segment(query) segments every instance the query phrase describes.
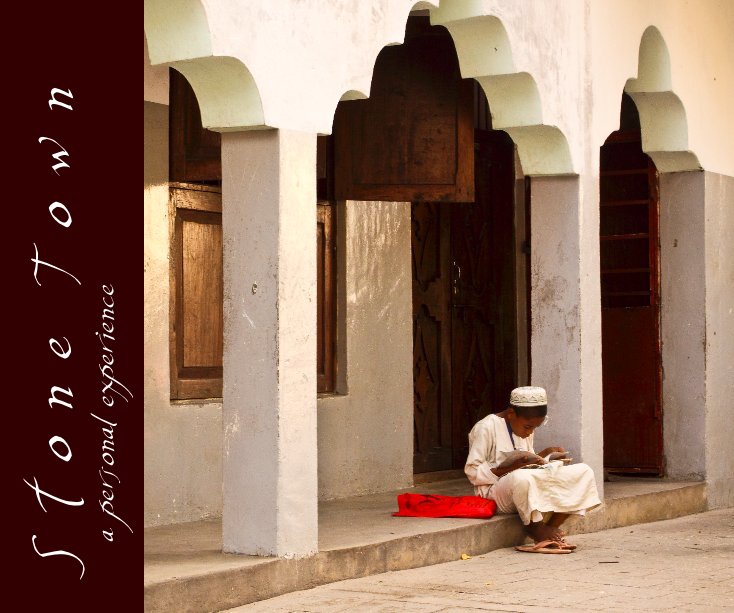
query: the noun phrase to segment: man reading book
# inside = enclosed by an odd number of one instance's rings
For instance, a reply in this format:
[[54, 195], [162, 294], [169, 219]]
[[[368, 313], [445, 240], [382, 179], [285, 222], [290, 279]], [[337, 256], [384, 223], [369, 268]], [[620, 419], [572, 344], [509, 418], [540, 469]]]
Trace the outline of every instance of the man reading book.
[[[541, 387], [521, 387], [511, 391], [509, 407], [499, 413], [489, 415], [475, 424], [469, 435], [470, 448], [464, 472], [474, 486], [476, 495], [495, 500], [499, 513], [518, 513], [530, 537], [535, 541], [535, 545], [516, 547], [521, 551], [544, 553], [569, 553], [576, 547], [565, 541], [565, 535], [560, 529], [561, 524], [572, 514], [581, 515], [600, 504], [593, 472], [587, 464], [567, 464], [565, 450], [560, 447], [549, 447], [536, 454], [533, 445], [534, 430], [543, 424], [547, 417], [547, 394]], [[524, 470], [532, 466], [539, 470]]]

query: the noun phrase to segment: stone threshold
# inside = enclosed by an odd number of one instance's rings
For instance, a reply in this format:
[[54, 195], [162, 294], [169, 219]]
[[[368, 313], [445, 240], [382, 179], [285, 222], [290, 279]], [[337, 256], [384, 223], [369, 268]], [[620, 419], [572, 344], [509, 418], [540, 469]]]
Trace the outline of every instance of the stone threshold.
[[[221, 552], [221, 520], [210, 520], [150, 528], [145, 531], [144, 589], [145, 611], [151, 613], [195, 613], [219, 611], [327, 583], [392, 571], [431, 565], [459, 559], [462, 554], [477, 555], [522, 543], [526, 539], [517, 515], [497, 515], [489, 520], [413, 518], [393, 517], [391, 513], [397, 510], [396, 494], [406, 491], [450, 495], [467, 495], [472, 493], [465, 478], [441, 482], [430, 482], [393, 492], [322, 502], [319, 506], [319, 553], [307, 558], [293, 559], [225, 554]], [[705, 482], [674, 482], [661, 479], [612, 477], [612, 481], [605, 483], [605, 500], [601, 507], [582, 518], [570, 518], [565, 525], [570, 535], [672, 518], [705, 511], [707, 507]]]

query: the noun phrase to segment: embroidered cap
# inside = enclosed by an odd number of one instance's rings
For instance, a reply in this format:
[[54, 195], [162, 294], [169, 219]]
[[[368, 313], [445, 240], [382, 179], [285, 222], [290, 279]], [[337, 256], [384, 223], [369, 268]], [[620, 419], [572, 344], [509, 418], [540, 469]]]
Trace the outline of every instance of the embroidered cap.
[[513, 389], [510, 396], [510, 404], [515, 406], [522, 407], [542, 406], [547, 405], [547, 395], [545, 389], [541, 387], [525, 386]]

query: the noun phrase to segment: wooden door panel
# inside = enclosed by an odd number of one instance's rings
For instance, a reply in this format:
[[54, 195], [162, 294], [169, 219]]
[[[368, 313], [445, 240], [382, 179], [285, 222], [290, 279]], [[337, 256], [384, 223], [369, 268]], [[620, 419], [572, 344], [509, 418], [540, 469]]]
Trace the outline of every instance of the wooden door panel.
[[171, 398], [178, 400], [222, 397], [223, 305], [221, 190], [188, 184], [172, 184], [170, 188], [170, 213], [173, 223], [171, 242], [171, 293], [170, 330]]
[[604, 380], [603, 391], [604, 413], [604, 455], [605, 467], [613, 469], [635, 469], [646, 472], [658, 472], [662, 453], [661, 440], [657, 432], [661, 427], [660, 408], [658, 402], [658, 364], [656, 310], [652, 307], [614, 308], [604, 309], [602, 320], [602, 336]]
[[504, 409], [510, 390], [517, 385], [517, 361], [514, 248], [514, 144], [506, 133], [494, 131], [477, 131], [476, 136], [476, 203], [453, 205], [451, 211], [452, 305], [452, 385], [454, 462], [457, 467], [464, 464], [468, 450], [467, 435], [474, 423], [488, 414]]
[[414, 473], [444, 470], [451, 468], [450, 424], [450, 404], [445, 397], [449, 387], [447, 379], [446, 365], [442, 359], [442, 347], [448, 322], [439, 321], [429, 313], [427, 308], [423, 307], [414, 319]]
[[470, 306], [455, 306], [453, 310], [452, 323], [452, 341], [453, 353], [452, 358], [454, 375], [452, 379], [453, 423], [456, 434], [453, 444], [453, 454], [455, 467], [464, 466], [468, 453], [468, 434], [474, 424], [490, 412], [489, 408], [494, 407], [497, 384], [501, 377], [497, 362], [496, 327], [487, 310]]
[[496, 363], [495, 329], [496, 325], [496, 300], [493, 222], [491, 203], [481, 199], [483, 195], [478, 189], [478, 202], [472, 205], [453, 205], [451, 234], [452, 244], [452, 358], [454, 373], [452, 381], [453, 422], [455, 431], [454, 444], [455, 462], [465, 461], [468, 450], [468, 432], [474, 423], [493, 410]]
[[477, 203], [413, 203], [413, 235], [414, 398], [415, 406], [415, 471], [420, 472], [463, 467], [468, 451], [468, 434], [474, 423], [490, 412], [502, 410], [517, 379], [517, 359], [514, 262], [514, 144], [504, 132], [482, 132], [477, 134]]
[[468, 433], [474, 423], [488, 414], [505, 408], [510, 391], [517, 385], [517, 356], [514, 233], [514, 144], [506, 133], [498, 131], [478, 131], [475, 136], [477, 142], [476, 159], [476, 203], [453, 205], [451, 236], [453, 272], [452, 304], [453, 316], [453, 368], [454, 442], [456, 463], [466, 457]]
[[414, 203], [412, 207], [412, 228], [414, 387], [414, 469], [415, 473], [451, 469], [451, 384], [449, 282], [449, 230], [447, 213], [438, 203]]
[[[183, 343], [183, 359], [182, 368], [222, 367], [223, 343], [223, 317], [222, 313], [223, 291], [223, 280], [221, 274], [211, 274], [213, 271], [222, 271], [222, 236], [221, 215], [191, 211], [185, 211], [181, 213], [182, 255], [182, 291], [184, 298], [181, 336]], [[216, 330], [218, 334], [212, 334], [212, 330]]]

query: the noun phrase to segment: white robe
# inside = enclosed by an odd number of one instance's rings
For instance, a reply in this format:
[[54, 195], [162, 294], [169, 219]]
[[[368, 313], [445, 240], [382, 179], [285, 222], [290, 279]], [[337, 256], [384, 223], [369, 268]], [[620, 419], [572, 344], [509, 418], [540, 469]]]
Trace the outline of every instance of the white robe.
[[[518, 512], [524, 524], [542, 520], [542, 513], [554, 512], [584, 515], [585, 511], [600, 505], [593, 472], [588, 465], [581, 463], [564, 466], [560, 461], [551, 462], [547, 468], [537, 469], [518, 469], [498, 478], [491, 470], [503, 462], [508, 452], [513, 452], [513, 441], [510, 436], [504, 419], [491, 414], [475, 424], [469, 435], [470, 448], [464, 472], [474, 486], [476, 495], [495, 500], [499, 512], [504, 513]], [[514, 435], [514, 448], [534, 453], [532, 434], [525, 438]]]

